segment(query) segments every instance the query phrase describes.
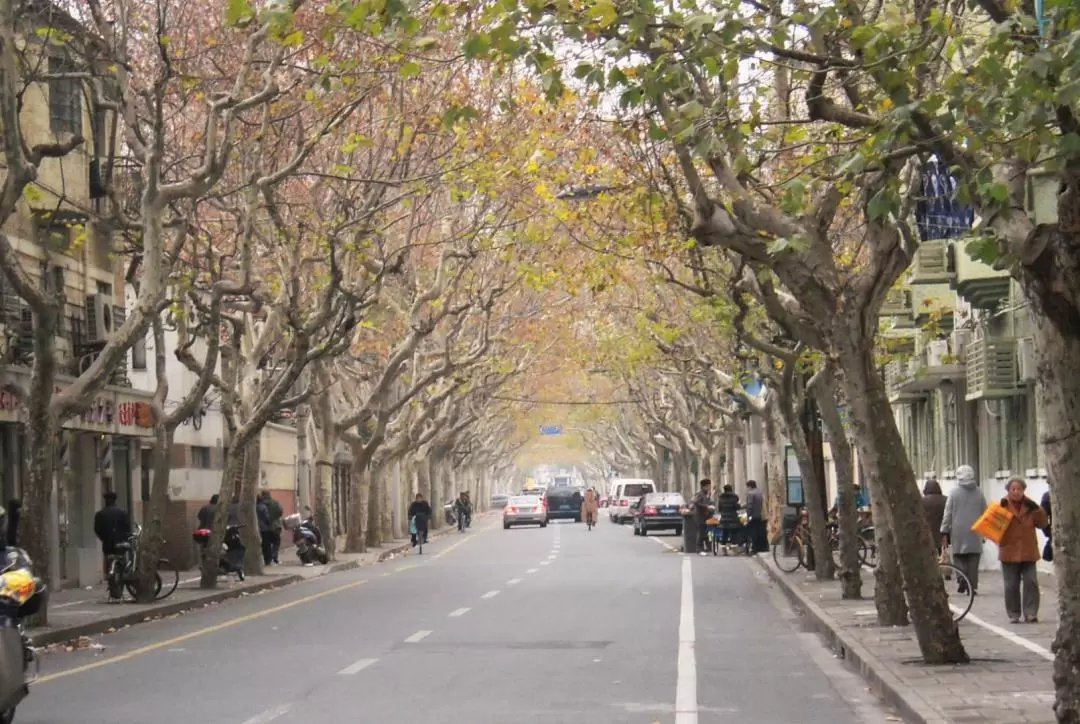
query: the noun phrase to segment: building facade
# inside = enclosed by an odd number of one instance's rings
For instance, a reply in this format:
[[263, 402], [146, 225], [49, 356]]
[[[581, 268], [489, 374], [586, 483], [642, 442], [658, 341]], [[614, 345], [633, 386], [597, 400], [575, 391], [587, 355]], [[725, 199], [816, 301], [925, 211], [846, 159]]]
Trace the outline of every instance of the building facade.
[[[57, 389], [63, 389], [88, 367], [124, 318], [125, 269], [114, 254], [113, 237], [101, 219], [105, 212], [102, 173], [109, 113], [90, 106], [82, 80], [59, 78], [29, 86], [24, 96], [19, 123], [28, 145], [62, 141], [76, 135], [87, 140], [66, 157], [43, 159], [37, 177], [3, 227], [25, 272], [46, 292], [63, 296], [65, 303], [55, 342], [59, 368]], [[52, 559], [49, 563], [52, 586], [88, 585], [100, 580], [102, 568], [99, 546], [91, 523], [105, 491], [115, 491], [123, 505], [135, 508], [142, 464], [141, 441], [153, 437], [148, 392], [132, 384], [127, 363], [118, 368], [84, 414], [65, 422], [55, 446], [57, 461], [50, 529]], [[33, 320], [30, 308], [0, 273], [0, 389], [0, 469], [4, 503], [22, 497], [27, 476], [25, 414], [12, 390], [27, 391], [33, 364]], [[71, 26], [73, 41], [57, 45], [28, 32], [18, 42], [30, 52], [38, 51], [53, 71], [78, 70], [81, 64], [70, 48], [78, 43], [78, 26], [67, 16], [50, 18], [51, 23]]]

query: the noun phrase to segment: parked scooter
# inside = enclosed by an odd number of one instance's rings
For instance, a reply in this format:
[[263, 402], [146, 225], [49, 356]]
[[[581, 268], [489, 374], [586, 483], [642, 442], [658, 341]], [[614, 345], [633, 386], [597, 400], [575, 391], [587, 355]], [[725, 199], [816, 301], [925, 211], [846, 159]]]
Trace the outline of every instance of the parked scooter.
[[[39, 610], [45, 597], [45, 586], [41, 579], [33, 575], [30, 558], [20, 548], [7, 548], [0, 574], [0, 724], [11, 724], [14, 720], [16, 707], [29, 693], [28, 685], [36, 675], [39, 662], [22, 629], [22, 621]], [[29, 672], [33, 665], [34, 673]]]
[[[223, 577], [234, 573], [240, 582], [245, 579], [244, 566], [244, 560], [246, 549], [242, 542], [240, 531], [241, 525], [227, 525], [226, 527], [218, 562], [218, 574]], [[212, 533], [211, 529], [201, 528], [193, 531], [192, 539], [204, 549], [208, 545]]]
[[298, 558], [303, 565], [313, 565], [317, 562], [325, 566], [329, 561], [329, 557], [323, 542], [322, 534], [310, 514], [306, 518], [297, 513], [284, 517], [283, 522], [284, 527], [292, 532]]

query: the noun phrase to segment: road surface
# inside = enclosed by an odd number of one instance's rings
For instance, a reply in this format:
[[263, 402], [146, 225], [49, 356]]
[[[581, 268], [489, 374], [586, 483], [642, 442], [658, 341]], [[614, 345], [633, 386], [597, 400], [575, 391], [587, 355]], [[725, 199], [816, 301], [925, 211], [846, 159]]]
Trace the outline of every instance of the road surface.
[[865, 724], [897, 720], [875, 702], [860, 681], [829, 654], [813, 635], [799, 632], [796, 619], [756, 565], [742, 558], [685, 557], [670, 549], [676, 538], [643, 539], [605, 521], [592, 532], [572, 522], [508, 531], [489, 518], [464, 535], [453, 534], [430, 544], [424, 554], [318, 579], [170, 619], [135, 626], [98, 639], [105, 648], [46, 654], [41, 678], [17, 713], [18, 724], [259, 724], [281, 721], [459, 724], [591, 724], [735, 722], [742, 724]]

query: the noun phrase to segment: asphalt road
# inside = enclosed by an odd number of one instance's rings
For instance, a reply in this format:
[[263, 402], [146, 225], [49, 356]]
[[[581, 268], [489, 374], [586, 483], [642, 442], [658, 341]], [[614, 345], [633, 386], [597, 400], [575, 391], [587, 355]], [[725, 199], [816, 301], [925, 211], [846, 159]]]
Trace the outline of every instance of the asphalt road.
[[104, 648], [44, 655], [41, 676], [16, 716], [18, 724], [263, 724], [277, 721], [368, 722], [376, 724], [561, 724], [579, 722], [593, 724], [731, 722], [743, 724], [861, 724], [896, 721], [867, 694], [864, 686], [809, 634], [800, 633], [795, 618], [755, 564], [739, 558], [685, 557], [664, 546], [679, 542], [673, 538], [642, 539], [604, 520], [594, 532], [570, 523], [507, 531], [490, 519], [464, 535], [451, 535], [429, 545], [423, 553], [360, 570], [332, 575], [170, 619], [138, 625], [99, 639]]

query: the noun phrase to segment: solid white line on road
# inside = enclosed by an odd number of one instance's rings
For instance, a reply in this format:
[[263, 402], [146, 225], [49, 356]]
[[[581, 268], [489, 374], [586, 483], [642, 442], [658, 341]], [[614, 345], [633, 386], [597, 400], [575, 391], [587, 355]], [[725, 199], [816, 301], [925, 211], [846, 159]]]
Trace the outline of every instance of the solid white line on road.
[[682, 579], [677, 668], [677, 682], [675, 706], [676, 715], [675, 724], [698, 724], [697, 678], [695, 644], [694, 595], [692, 573], [692, 558], [683, 556], [682, 565]]
[[990, 623], [974, 615], [969, 613], [964, 620], [974, 623], [1036, 654], [1049, 661], [1053, 661], [1055, 657], [1053, 653], [1047, 649], [1015, 633], [1006, 629]]
[[411, 635], [405, 639], [405, 643], [417, 643], [424, 639], [433, 632], [429, 630], [420, 630]]
[[243, 724], [266, 724], [288, 713], [291, 708], [291, 704], [285, 704], [269, 710], [265, 711], [260, 714], [245, 721]]
[[450, 613], [448, 617], [460, 617], [472, 609], [469, 607], [464, 607], [455, 610]]
[[522, 578], [514, 578], [507, 581], [508, 586], [509, 585], [515, 585], [521, 582]]
[[367, 668], [377, 662], [379, 660], [371, 658], [372, 659], [361, 659], [338, 672], [341, 675], [353, 675]]
[[501, 592], [498, 590], [493, 590], [486, 593], [481, 596], [482, 599], [489, 599], [493, 598]]
[[531, 574], [538, 572], [539, 569], [537, 568], [530, 568], [532, 569], [528, 569], [526, 573]]

